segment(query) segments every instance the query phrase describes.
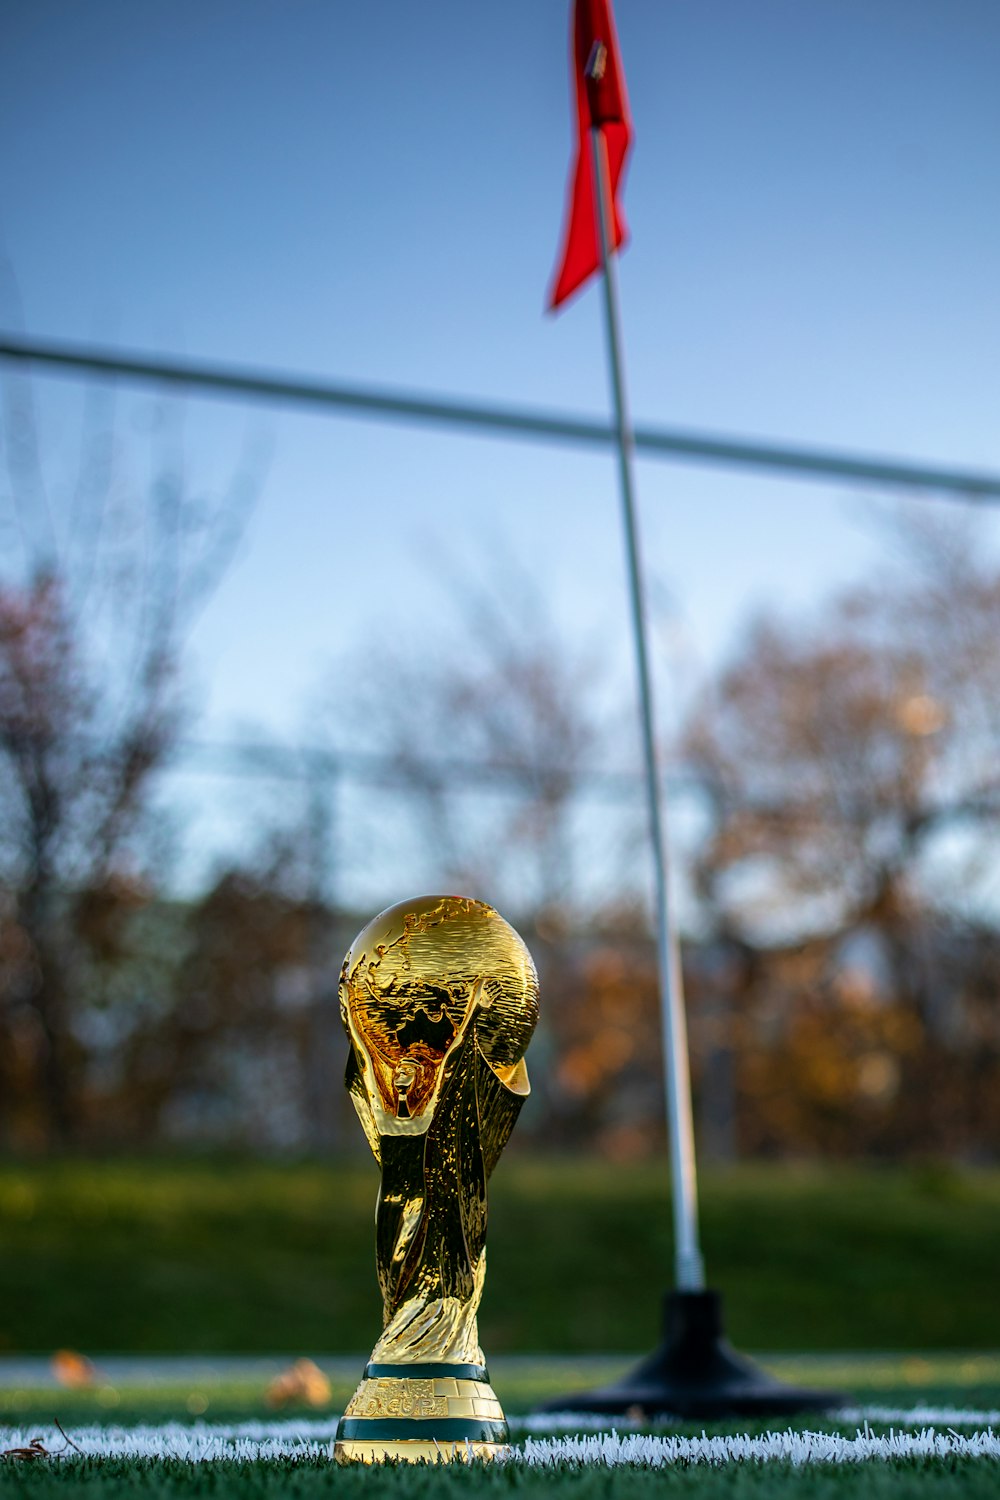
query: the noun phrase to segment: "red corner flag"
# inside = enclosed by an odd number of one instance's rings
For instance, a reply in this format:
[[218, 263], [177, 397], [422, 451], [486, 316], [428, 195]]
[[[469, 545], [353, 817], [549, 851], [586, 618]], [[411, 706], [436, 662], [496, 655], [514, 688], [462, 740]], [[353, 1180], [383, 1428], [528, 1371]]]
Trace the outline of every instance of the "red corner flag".
[[612, 201], [613, 243], [616, 250], [627, 241], [627, 230], [618, 202], [619, 184], [632, 138], [631, 121], [610, 0], [574, 0], [572, 64], [576, 92], [577, 146], [568, 202], [562, 250], [549, 299], [549, 310], [555, 310], [601, 266], [597, 224], [592, 150], [589, 134], [592, 127], [601, 127], [606, 143]]

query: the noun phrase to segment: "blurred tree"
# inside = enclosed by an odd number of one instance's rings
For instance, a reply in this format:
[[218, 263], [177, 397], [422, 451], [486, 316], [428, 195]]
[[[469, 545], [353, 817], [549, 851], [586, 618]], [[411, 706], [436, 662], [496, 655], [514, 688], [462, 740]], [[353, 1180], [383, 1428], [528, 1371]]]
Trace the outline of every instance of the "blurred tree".
[[340, 961], [361, 922], [339, 916], [317, 898], [310, 861], [309, 830], [290, 818], [283, 828], [266, 830], [246, 858], [221, 869], [203, 898], [187, 907], [173, 969], [172, 1002], [130, 1039], [126, 1112], [136, 1138], [266, 1149], [327, 1149], [355, 1145], [356, 1130], [342, 1128], [353, 1111], [342, 1082], [348, 1052], [336, 998]]
[[106, 983], [122, 956], [130, 914], [148, 895], [152, 855], [149, 816], [155, 775], [168, 759], [182, 716], [179, 670], [182, 639], [225, 568], [242, 528], [254, 485], [249, 465], [242, 469], [221, 501], [190, 494], [178, 434], [164, 425], [158, 475], [149, 494], [127, 472], [127, 455], [118, 448], [106, 396], [91, 395], [77, 485], [57, 516], [49, 506], [29, 383], [13, 376], [6, 383], [3, 437], [9, 484], [6, 504], [17, 525], [18, 545], [5, 556], [0, 581], [0, 1129], [19, 1144], [64, 1144], [74, 1139], [81, 1102], [88, 1028], [111, 992]]
[[558, 978], [558, 1001], [553, 1029], [555, 1045], [549, 1065], [551, 1075], [543, 1116], [538, 1122], [538, 1138], [561, 1149], [594, 1151], [615, 1160], [629, 1160], [664, 1146], [664, 1118], [660, 1020], [655, 950], [639, 914], [634, 912], [631, 933], [624, 928], [619, 913], [613, 930], [601, 932], [599, 927], [577, 937], [568, 934], [550, 951], [549, 968]]
[[[455, 614], [435, 653], [409, 651], [402, 645], [376, 647], [362, 669], [350, 663], [353, 747], [360, 743], [386, 757], [400, 794], [411, 836], [431, 853], [437, 879], [484, 895], [518, 918], [537, 915], [558, 925], [561, 907], [580, 900], [577, 824], [582, 793], [613, 746], [614, 713], [598, 653], [561, 633], [538, 584], [497, 548], [487, 582], [478, 584], [456, 566], [440, 582], [442, 600]], [[399, 839], [400, 825], [392, 819], [391, 834]], [[333, 732], [342, 727], [338, 712]]]
[[[960, 1139], [982, 1141], [982, 1106], [982, 1088], [1000, 1089], [1000, 938], [996, 926], [996, 840], [1000, 814], [1000, 572], [970, 523], [947, 525], [924, 517], [897, 527], [898, 563], [888, 576], [836, 599], [810, 624], [763, 619], [749, 634], [738, 657], [705, 695], [687, 731], [686, 751], [703, 784], [710, 823], [693, 871], [711, 942], [731, 957], [723, 1002], [735, 1032], [743, 1088], [754, 1093], [743, 1120], [743, 1143], [753, 1147], [844, 1145], [851, 1128], [876, 1148], [950, 1149]], [[794, 1121], [787, 1108], [790, 1091], [811, 1118]], [[971, 1069], [980, 1077], [975, 1100], [968, 1092]], [[993, 992], [982, 985], [983, 966], [993, 973]]]
[[[350, 663], [348, 692], [335, 690], [335, 702], [350, 701], [352, 742], [387, 758], [394, 790], [379, 790], [378, 817], [370, 820], [373, 839], [391, 839], [437, 888], [467, 891], [496, 904], [523, 932], [535, 957], [545, 998], [539, 1030], [533, 1042], [533, 1098], [519, 1132], [526, 1143], [536, 1128], [551, 1145], [622, 1139], [634, 1128], [634, 1110], [616, 1108], [609, 1092], [629, 1064], [621, 1047], [633, 998], [623, 990], [621, 1019], [610, 1016], [608, 972], [625, 973], [605, 943], [578, 936], [612, 902], [632, 941], [641, 902], [644, 862], [637, 867], [633, 826], [642, 819], [641, 784], [628, 774], [637, 741], [631, 707], [624, 736], [618, 686], [607, 671], [602, 648], [559, 629], [543, 584], [497, 544], [484, 570], [442, 565], [437, 553], [434, 580], [447, 624], [433, 653], [398, 644], [376, 648], [362, 670]], [[634, 1030], [632, 1051], [639, 1053], [650, 1032], [646, 1024]], [[597, 1066], [601, 1036], [608, 1042], [606, 1062]], [[342, 734], [345, 721], [337, 711], [332, 733]]]

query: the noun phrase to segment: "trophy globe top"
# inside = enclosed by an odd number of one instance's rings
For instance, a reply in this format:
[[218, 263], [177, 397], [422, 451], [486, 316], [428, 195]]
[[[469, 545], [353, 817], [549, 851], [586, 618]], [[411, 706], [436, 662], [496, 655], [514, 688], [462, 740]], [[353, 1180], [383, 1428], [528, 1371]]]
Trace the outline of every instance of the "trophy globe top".
[[361, 1064], [364, 1089], [381, 1132], [414, 1134], [427, 1129], [452, 1058], [471, 1031], [480, 1053], [506, 1088], [521, 1094], [529, 1092], [523, 1057], [538, 1017], [538, 986], [535, 967], [524, 941], [493, 907], [468, 897], [431, 895], [400, 902], [374, 917], [356, 937], [345, 959], [340, 978], [340, 1012]]

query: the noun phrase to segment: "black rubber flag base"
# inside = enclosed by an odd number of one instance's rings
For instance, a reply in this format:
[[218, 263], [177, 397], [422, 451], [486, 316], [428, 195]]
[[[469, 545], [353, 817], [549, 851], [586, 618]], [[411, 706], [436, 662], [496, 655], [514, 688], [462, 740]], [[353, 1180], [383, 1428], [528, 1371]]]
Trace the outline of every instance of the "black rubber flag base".
[[837, 1408], [849, 1399], [840, 1392], [790, 1386], [770, 1376], [748, 1358], [735, 1352], [723, 1336], [721, 1296], [716, 1290], [696, 1292], [671, 1292], [665, 1298], [665, 1337], [662, 1345], [616, 1384], [551, 1400], [536, 1408], [540, 1412], [571, 1412], [634, 1416], [673, 1415], [684, 1418], [720, 1418], [732, 1415], [772, 1415]]

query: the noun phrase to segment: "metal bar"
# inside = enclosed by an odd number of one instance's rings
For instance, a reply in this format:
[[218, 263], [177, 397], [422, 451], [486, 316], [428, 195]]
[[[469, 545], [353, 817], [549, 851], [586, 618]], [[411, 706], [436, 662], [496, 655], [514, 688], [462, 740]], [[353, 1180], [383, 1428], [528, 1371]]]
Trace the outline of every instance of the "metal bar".
[[[528, 439], [607, 447], [617, 442], [613, 426], [598, 420], [543, 410], [493, 405], [240, 368], [0, 334], [0, 358], [38, 364], [53, 372], [85, 374], [145, 383], [174, 385], [221, 396], [339, 409], [358, 416], [379, 417], [478, 431], [517, 434]], [[635, 449], [645, 457], [766, 471], [816, 481], [841, 481], [884, 488], [934, 492], [942, 496], [985, 502], [1000, 500], [1000, 474], [911, 463], [905, 461], [641, 425], [632, 429]]]
[[668, 859], [665, 822], [662, 813], [656, 749], [652, 678], [649, 663], [633, 474], [633, 444], [625, 385], [615, 261], [611, 243], [610, 183], [604, 134], [598, 125], [591, 130], [609, 356], [632, 619], [638, 678], [650, 832], [655, 872], [657, 941], [675, 1241], [676, 1285], [682, 1292], [704, 1289], [704, 1268], [699, 1245], [696, 1172], [687, 1035], [678, 939], [670, 907]]
[[[242, 742], [182, 741], [177, 746], [180, 756], [197, 763], [191, 774], [214, 774], [216, 764], [221, 773], [304, 782], [314, 776], [337, 778], [342, 775], [383, 785], [419, 789], [419, 774], [448, 779], [449, 784], [480, 788], [485, 786], [531, 793], [539, 776], [562, 774], [566, 768], [546, 765], [531, 767], [498, 761], [471, 761], [452, 758], [417, 759], [406, 765], [390, 755]], [[640, 785], [638, 773], [606, 771], [591, 769], [575, 773], [573, 791], [590, 791], [615, 801], [633, 798]], [[678, 787], [701, 785], [697, 776], [680, 774], [672, 779]], [[169, 769], [176, 771], [189, 768], [182, 761]]]

